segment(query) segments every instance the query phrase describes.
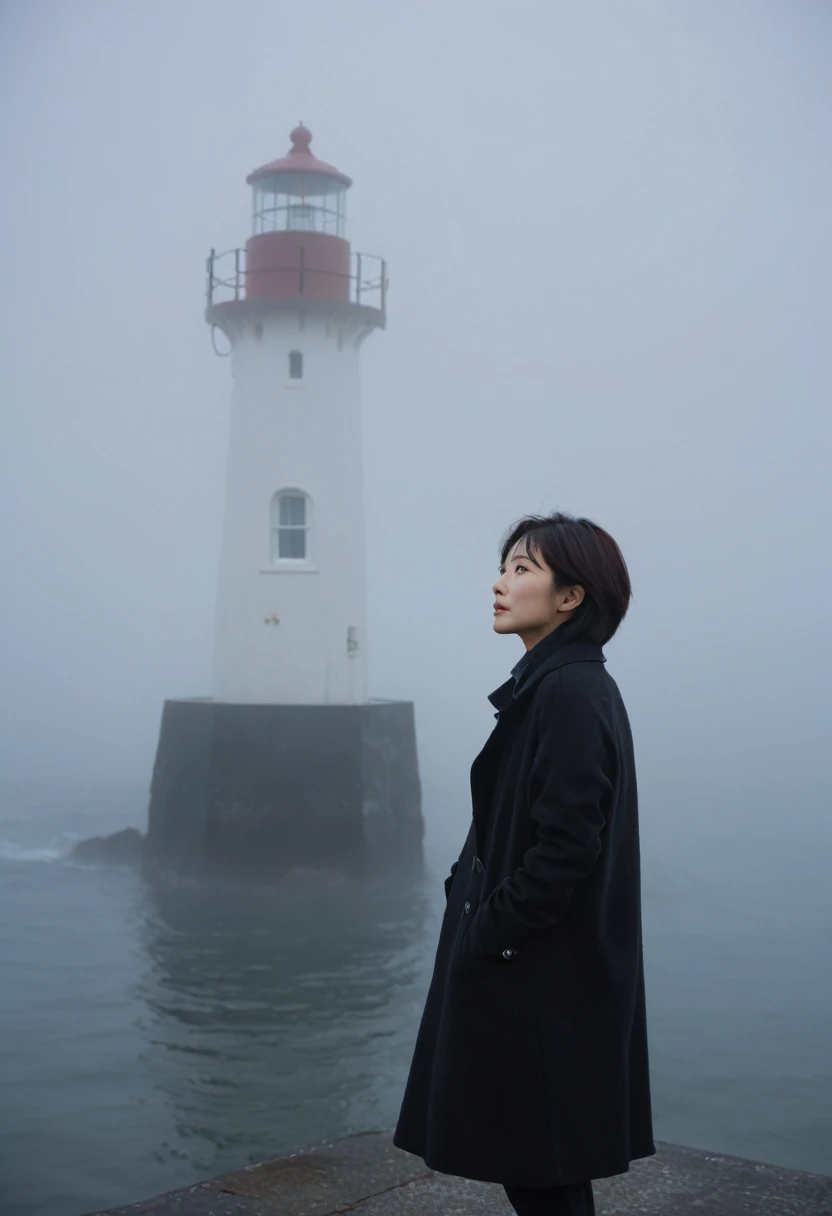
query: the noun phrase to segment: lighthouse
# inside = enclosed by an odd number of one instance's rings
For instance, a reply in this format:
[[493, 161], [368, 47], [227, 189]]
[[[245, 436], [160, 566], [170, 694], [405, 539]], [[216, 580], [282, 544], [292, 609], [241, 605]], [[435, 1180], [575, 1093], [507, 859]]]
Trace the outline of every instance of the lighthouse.
[[151, 789], [145, 857], [153, 867], [202, 872], [240, 868], [279, 874], [295, 865], [383, 863], [393, 857], [407, 868], [420, 863], [423, 829], [412, 703], [369, 696], [362, 440], [359, 361], [363, 341], [387, 323], [387, 269], [382, 257], [352, 250], [346, 234], [346, 200], [352, 179], [311, 152], [312, 133], [302, 122], [291, 131], [288, 153], [250, 172], [251, 229], [244, 247], [210, 252], [207, 260], [206, 315], [218, 353], [228, 354], [232, 380], [222, 534], [220, 539], [211, 696], [165, 701]]

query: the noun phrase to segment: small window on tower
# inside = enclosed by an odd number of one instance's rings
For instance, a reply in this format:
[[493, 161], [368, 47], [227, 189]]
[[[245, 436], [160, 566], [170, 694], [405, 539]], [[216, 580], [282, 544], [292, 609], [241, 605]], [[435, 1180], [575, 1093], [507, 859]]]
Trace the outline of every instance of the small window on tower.
[[271, 505], [271, 559], [273, 563], [281, 559], [307, 559], [307, 522], [306, 499], [304, 495], [295, 491], [287, 491], [274, 494]]
[[300, 380], [303, 378], [303, 356], [300, 351], [294, 350], [289, 353], [289, 379]]

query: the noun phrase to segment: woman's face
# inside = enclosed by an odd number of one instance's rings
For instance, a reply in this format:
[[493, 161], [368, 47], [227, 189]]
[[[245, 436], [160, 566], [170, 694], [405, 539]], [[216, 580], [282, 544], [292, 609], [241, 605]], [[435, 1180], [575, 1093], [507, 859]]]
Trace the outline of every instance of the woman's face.
[[527, 649], [571, 617], [584, 598], [584, 588], [577, 586], [555, 591], [553, 572], [539, 552], [535, 552], [536, 564], [530, 560], [525, 538], [521, 538], [507, 556], [505, 565], [500, 566], [500, 578], [493, 584], [494, 602], [494, 631], [501, 634], [515, 633], [521, 636]]

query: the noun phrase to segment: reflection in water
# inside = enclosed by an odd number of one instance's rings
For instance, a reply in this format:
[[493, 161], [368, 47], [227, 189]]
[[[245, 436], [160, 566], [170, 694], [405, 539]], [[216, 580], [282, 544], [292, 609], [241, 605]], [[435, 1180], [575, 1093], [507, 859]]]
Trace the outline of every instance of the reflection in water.
[[152, 1154], [159, 1161], [186, 1154], [195, 1179], [336, 1137], [389, 1127], [395, 1124], [433, 955], [440, 911], [430, 906], [424, 879], [405, 881], [401, 876], [372, 882], [309, 873], [293, 876], [275, 887], [149, 887], [137, 936], [147, 956], [134, 993], [145, 1010], [138, 1025], [146, 1041], [142, 1059], [178, 1133], [180, 1144], [164, 1143]]

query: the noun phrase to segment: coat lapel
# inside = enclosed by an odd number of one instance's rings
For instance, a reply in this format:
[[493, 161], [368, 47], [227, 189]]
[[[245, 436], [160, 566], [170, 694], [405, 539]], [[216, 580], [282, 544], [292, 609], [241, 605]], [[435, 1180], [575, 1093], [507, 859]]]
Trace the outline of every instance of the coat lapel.
[[484, 849], [485, 829], [490, 808], [490, 796], [495, 786], [499, 757], [510, 733], [522, 718], [531, 701], [534, 691], [544, 677], [564, 665], [576, 662], [591, 661], [607, 662], [601, 644], [583, 640], [571, 641], [555, 638], [559, 630], [555, 630], [532, 649], [532, 663], [521, 676], [518, 685], [512, 676], [487, 696], [494, 709], [497, 722], [483, 748], [472, 764], [470, 777], [477, 858], [481, 857]]

